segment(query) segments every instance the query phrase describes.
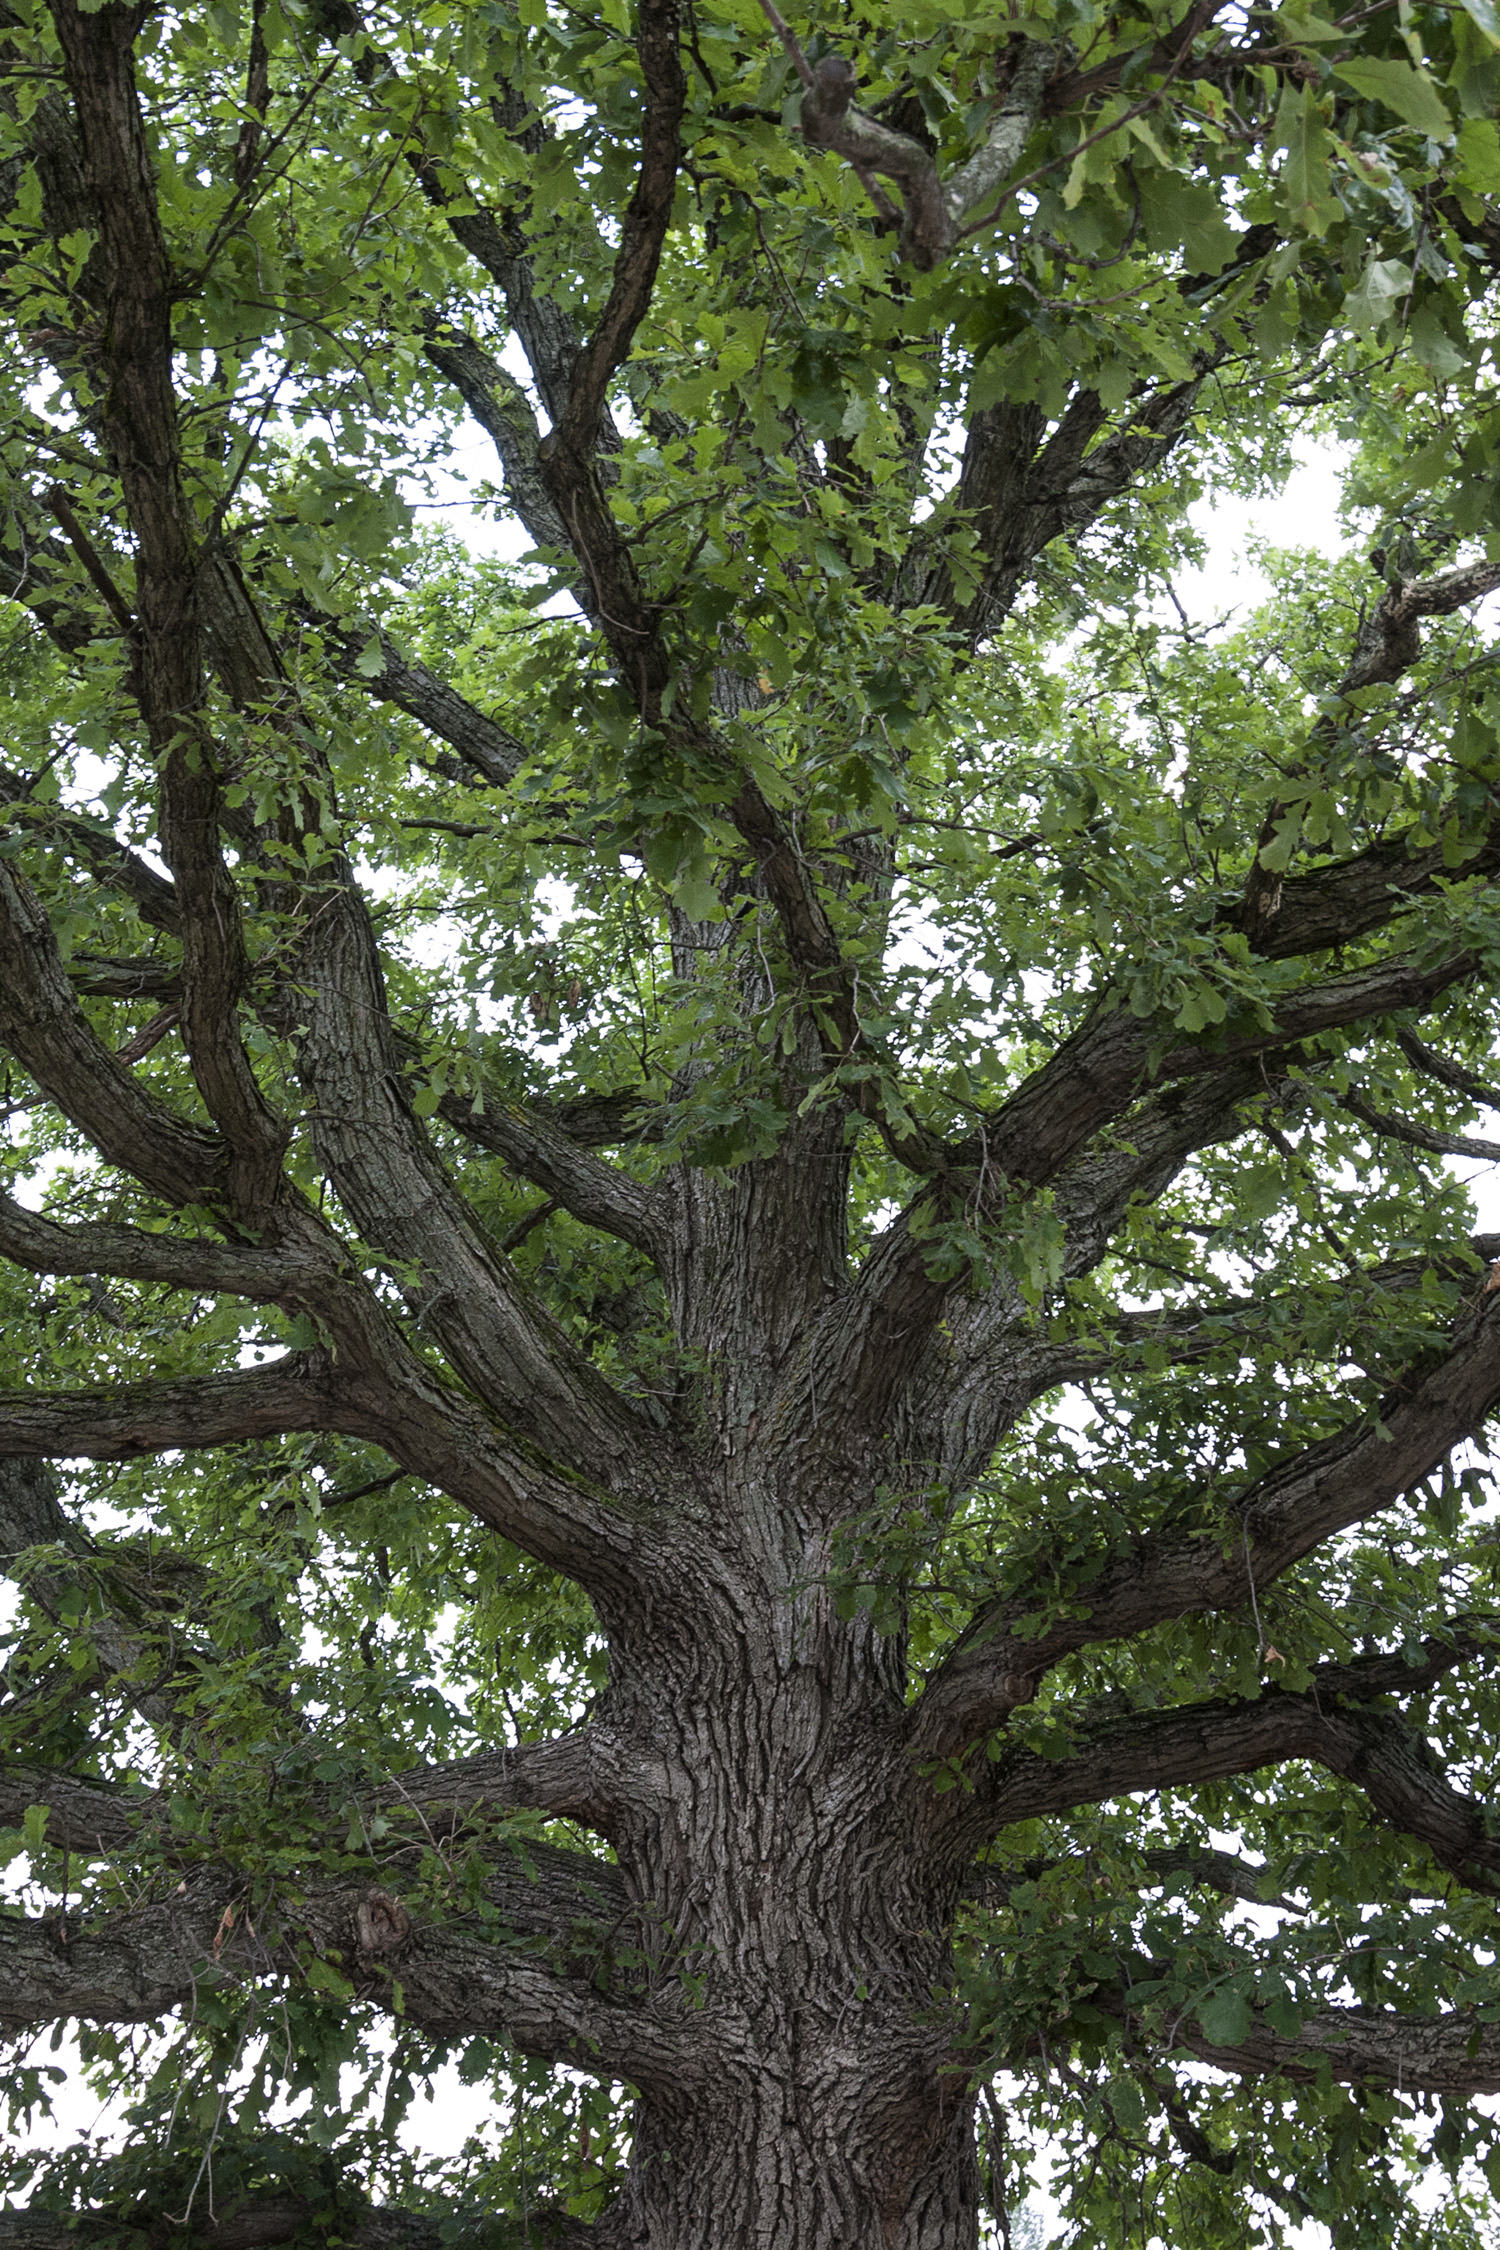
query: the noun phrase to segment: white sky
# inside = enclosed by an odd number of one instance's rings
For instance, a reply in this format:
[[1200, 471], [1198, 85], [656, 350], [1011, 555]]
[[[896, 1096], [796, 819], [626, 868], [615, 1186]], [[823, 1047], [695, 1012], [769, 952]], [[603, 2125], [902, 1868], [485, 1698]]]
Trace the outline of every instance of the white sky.
[[[1274, 498], [1251, 502], [1217, 498], [1200, 502], [1193, 517], [1208, 546], [1203, 568], [1179, 577], [1176, 591], [1193, 622], [1206, 624], [1250, 609], [1271, 590], [1255, 559], [1261, 547], [1304, 547], [1333, 555], [1344, 545], [1338, 522], [1338, 456], [1332, 449], [1307, 447], [1284, 490]], [[450, 474], [436, 480], [441, 512], [478, 552], [516, 556], [528, 542], [510, 526], [476, 519], [465, 497], [471, 482], [496, 474], [488, 441], [475, 428], [460, 439]], [[462, 2085], [452, 2067], [436, 2072], [434, 2102], [419, 2101], [404, 2136], [409, 2145], [438, 2156], [453, 2154], [493, 2116], [481, 2092]], [[58, 2095], [54, 2123], [36, 2131], [37, 2148], [69, 2143], [84, 2133], [110, 2133], [116, 2123], [77, 2077]], [[1500, 1184], [1494, 1166], [1461, 1166], [1469, 1174], [1481, 1227], [1500, 1229]], [[1305, 2227], [1297, 2238], [1303, 2250], [1329, 2250], [1326, 2229]], [[76, 2069], [76, 2053], [68, 2040], [51, 2059]], [[1056, 2212], [1043, 2198], [1035, 2207], [1045, 2222], [1055, 2223]]]

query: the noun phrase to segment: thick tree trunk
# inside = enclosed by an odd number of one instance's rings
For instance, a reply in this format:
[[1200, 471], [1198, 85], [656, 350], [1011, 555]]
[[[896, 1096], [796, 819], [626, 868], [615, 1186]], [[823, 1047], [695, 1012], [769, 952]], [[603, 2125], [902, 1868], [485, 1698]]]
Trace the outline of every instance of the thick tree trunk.
[[814, 2037], [799, 2048], [796, 2018], [773, 2029], [782, 2046], [700, 2101], [674, 2106], [645, 2103], [637, 2127], [636, 2166], [630, 2193], [598, 2233], [615, 2250], [845, 2250], [971, 2250], [977, 2239], [977, 2182], [970, 2103], [943, 2089], [927, 2069], [905, 2072], [906, 2042], [898, 2033], [884, 2053], [873, 2037], [855, 2054], [852, 2041]]
[[976, 2241], [977, 2188], [971, 2096], [945, 1997], [954, 1885], [941, 1847], [939, 1803], [896, 1739], [904, 1711], [900, 1641], [877, 1634], [865, 1616], [841, 1620], [829, 1585], [827, 1546], [812, 1514], [761, 1463], [734, 1476], [725, 1466], [735, 1557], [686, 1633], [662, 1617], [647, 1628], [646, 1647], [618, 1648], [609, 1719], [633, 1745], [635, 1771], [651, 1777], [614, 1839], [627, 1879], [694, 2002], [691, 2081], [643, 2089], [630, 2190], [601, 2233], [607, 2242], [663, 2250], [818, 2250], [874, 2244], [897, 2250], [965, 2250]]

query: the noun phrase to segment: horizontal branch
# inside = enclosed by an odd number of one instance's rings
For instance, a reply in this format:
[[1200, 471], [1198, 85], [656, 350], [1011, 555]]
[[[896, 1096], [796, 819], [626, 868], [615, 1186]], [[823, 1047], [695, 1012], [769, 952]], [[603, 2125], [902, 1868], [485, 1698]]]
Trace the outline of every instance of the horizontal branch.
[[1352, 1089], [1340, 1098], [1340, 1105], [1378, 1135], [1433, 1153], [1466, 1157], [1493, 1162], [1500, 1161], [1500, 1143], [1438, 1131], [1402, 1117], [1380, 1111]]
[[[1465, 2012], [1426, 2017], [1359, 2007], [1323, 2009], [1305, 2019], [1295, 2038], [1272, 2031], [1261, 2008], [1251, 2008], [1252, 2026], [1239, 2046], [1221, 2048], [1207, 2039], [1188, 2010], [1174, 2018], [1172, 2045], [1217, 2068], [1241, 2076], [1277, 2075], [1299, 2083], [1320, 2083], [1325, 2074], [1338, 2082], [1460, 2099], [1500, 2091], [1500, 2029]], [[1122, 2016], [1129, 2011], [1123, 1994], [1096, 1992], [1091, 1996], [1096, 2004]]]
[[[437, 2038], [503, 2034], [525, 2053], [602, 2076], [681, 2090], [712, 2062], [711, 2026], [679, 1991], [662, 1934], [643, 1924], [615, 1867], [541, 1842], [526, 1842], [504, 1852], [485, 1885], [489, 1915], [425, 1924], [391, 1891], [346, 1883], [305, 1888], [277, 1911], [249, 1909], [246, 1883], [227, 1868], [198, 1867], [167, 1898], [94, 1920], [0, 1913], [0, 2025], [16, 2029], [76, 2018], [109, 2023], [154, 2022], [177, 2007], [191, 2008], [203, 1990], [300, 1977], [314, 1958], [332, 1965], [357, 1995]], [[610, 1968], [611, 1946], [628, 1929], [629, 1981]], [[655, 1949], [657, 1981], [639, 1965]]]
[[1231, 1346], [1277, 1334], [1283, 1322], [1294, 1329], [1310, 1308], [1336, 1294], [1346, 1310], [1355, 1291], [1366, 1293], [1369, 1300], [1417, 1293], [1427, 1275], [1437, 1274], [1472, 1287], [1482, 1269], [1500, 1257], [1500, 1234], [1470, 1236], [1465, 1249], [1448, 1255], [1410, 1257], [1338, 1274], [1321, 1288], [1312, 1283], [1296, 1292], [1276, 1292], [1136, 1311], [1110, 1310], [1102, 1315], [1103, 1334], [1068, 1338], [1038, 1349], [1032, 1367], [1032, 1396], [1119, 1364], [1120, 1349], [1161, 1352], [1172, 1365], [1187, 1365]]
[[333, 1383], [328, 1355], [312, 1351], [292, 1353], [269, 1365], [203, 1377], [56, 1391], [0, 1391], [0, 1459], [29, 1456], [123, 1460], [170, 1449], [192, 1449], [296, 1432], [336, 1432], [369, 1437], [379, 1434], [370, 1415], [352, 1402], [350, 1387]]
[[1241, 1607], [1325, 1539], [1382, 1511], [1417, 1485], [1465, 1438], [1477, 1433], [1500, 1399], [1500, 1298], [1493, 1294], [1466, 1313], [1446, 1353], [1436, 1365], [1420, 1360], [1379, 1404], [1338, 1434], [1277, 1464], [1225, 1509], [1222, 1530], [1191, 1537], [1164, 1528], [1139, 1539], [1069, 1600], [1074, 1614], [1059, 1618], [1032, 1639], [1019, 1636], [1039, 1605], [1039, 1596], [1012, 1598], [985, 1609], [936, 1673], [909, 1717], [915, 1744], [950, 1755], [989, 1734], [1016, 1705], [1030, 1699], [1042, 1674], [1066, 1652], [1103, 1641], [1134, 1636], [1157, 1624], [1195, 1611]]
[[[584, 1727], [548, 1742], [482, 1752], [468, 1758], [409, 1769], [370, 1789], [365, 1810], [406, 1817], [425, 1832], [443, 1834], [461, 1824], [511, 1812], [532, 1811], [572, 1820], [608, 1836], [619, 1826], [622, 1806], [633, 1796], [648, 1797], [649, 1780], [617, 1743], [597, 1727]], [[156, 1831], [156, 1849], [171, 1841], [160, 1832], [170, 1820], [170, 1800], [157, 1792], [13, 1761], [0, 1769], [0, 1827], [19, 1828], [31, 1807], [47, 1809], [46, 1841], [81, 1858], [105, 1857], [140, 1844], [146, 1832]], [[0, 1570], [8, 1559], [6, 1519], [0, 1513]], [[187, 1857], [201, 1859], [201, 1847], [194, 1843]]]
[[1305, 1692], [1270, 1688], [1254, 1700], [1217, 1700], [1091, 1721], [1085, 1708], [1074, 1720], [1071, 1754], [1053, 1760], [1019, 1746], [1004, 1753], [982, 1785], [987, 1817], [998, 1827], [1136, 1793], [1203, 1784], [1295, 1759], [1313, 1761], [1359, 1787], [1384, 1822], [1425, 1845], [1441, 1867], [1466, 1885], [1500, 1892], [1500, 1840], [1491, 1835], [1486, 1805], [1451, 1787], [1423, 1735], [1379, 1703], [1428, 1693], [1459, 1664], [1500, 1653], [1495, 1621], [1465, 1620], [1423, 1643], [1423, 1662], [1412, 1666], [1400, 1655], [1318, 1666]]
[[[492, 2239], [495, 2213], [458, 2207], [437, 2215], [381, 2205], [339, 2214], [338, 2241], [349, 2250], [459, 2250], [471, 2234], [478, 2243]], [[291, 2194], [281, 2195], [268, 2190], [225, 2211], [220, 2203], [210, 2230], [191, 2238], [209, 2241], [215, 2250], [270, 2250], [315, 2239], [328, 2211]], [[115, 2250], [124, 2232], [131, 2233], [131, 2213], [92, 2214], [40, 2209], [34, 2203], [22, 2210], [0, 2211], [0, 2250]], [[534, 2204], [526, 2211], [527, 2242], [538, 2250], [586, 2250], [593, 2237], [588, 2225]]]
[[[1283, 1896], [1268, 1896], [1263, 1887], [1267, 1870], [1227, 1852], [1191, 1845], [1148, 1849], [1138, 1855], [1146, 1876], [1142, 1888], [1150, 1888], [1182, 1874], [1197, 1884], [1243, 1902], [1300, 1911], [1295, 1902]], [[1034, 1882], [1064, 1862], [1039, 1859], [1005, 1869], [979, 1863], [962, 1886], [964, 1903], [984, 1910], [1006, 1906], [1016, 1886]]]
[[155, 1233], [109, 1223], [59, 1224], [0, 1194], [0, 1256], [33, 1273], [66, 1276], [103, 1275], [184, 1290], [224, 1292], [262, 1303], [294, 1299], [336, 1270], [333, 1257], [317, 1258], [305, 1245], [286, 1241], [273, 1250], [229, 1244], [209, 1236]]

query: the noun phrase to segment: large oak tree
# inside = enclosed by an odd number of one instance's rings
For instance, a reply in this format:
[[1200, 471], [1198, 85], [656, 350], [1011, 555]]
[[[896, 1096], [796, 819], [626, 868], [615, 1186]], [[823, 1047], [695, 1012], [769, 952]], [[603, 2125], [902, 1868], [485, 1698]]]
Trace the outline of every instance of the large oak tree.
[[[1311, 2215], [1383, 2244], [1477, 2243], [1499, 2057], [1494, 1548], [1476, 1445], [1500, 1396], [1500, 1300], [1455, 1159], [1489, 1162], [1500, 936], [1499, 692], [1476, 606], [1500, 581], [1494, 278], [1500, 262], [1500, 26], [1490, 5], [917, 0], [784, 18], [759, 0], [219, 0], [207, 8], [6, 0], [0, 18], [5, 365], [0, 1033], [8, 1050], [0, 1549], [16, 1585], [0, 1794], [21, 1876], [0, 1919], [0, 2004], [18, 2120], [47, 2097], [46, 2028], [75, 2024], [81, 2068], [131, 2104], [116, 2142], [12, 2159], [8, 2239], [429, 2242], [483, 2220], [529, 2242], [959, 2250], [1009, 2219], [1045, 2135], [1081, 2241], [1249, 2244]], [[1340, 563], [1272, 556], [1256, 614], [1207, 624], [1180, 598], [1195, 499], [1274, 485], [1306, 429], [1342, 443], [1353, 541]], [[496, 2132], [445, 2173], [402, 2153], [402, 2105], [443, 2057], [493, 2092]], [[478, 558], [431, 513], [458, 481], [518, 559]]]

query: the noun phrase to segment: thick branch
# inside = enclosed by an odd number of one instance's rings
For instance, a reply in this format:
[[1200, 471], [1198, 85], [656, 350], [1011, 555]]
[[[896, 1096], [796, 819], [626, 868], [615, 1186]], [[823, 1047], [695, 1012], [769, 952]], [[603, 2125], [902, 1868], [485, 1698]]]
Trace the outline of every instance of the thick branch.
[[204, 1377], [76, 1390], [0, 1392], [0, 1459], [19, 1456], [123, 1460], [170, 1449], [206, 1447], [294, 1432], [337, 1432], [368, 1437], [379, 1435], [367, 1409], [352, 1404], [346, 1386], [332, 1382], [329, 1358], [321, 1352], [298, 1352], [266, 1366]]
[[1493, 1295], [1465, 1317], [1447, 1353], [1435, 1367], [1414, 1367], [1381, 1403], [1378, 1413], [1273, 1468], [1227, 1509], [1223, 1532], [1189, 1539], [1170, 1529], [1149, 1534], [1077, 1592], [1075, 1616], [1058, 1619], [1034, 1639], [1021, 1640], [1017, 1630], [1038, 1604], [1021, 1598], [983, 1611], [933, 1679], [911, 1715], [912, 1740], [925, 1750], [958, 1751], [992, 1731], [1016, 1705], [1029, 1699], [1041, 1674], [1065, 1652], [1105, 1640], [1134, 1636], [1158, 1623], [1199, 1610], [1242, 1606], [1326, 1538], [1385, 1509], [1423, 1480], [1459, 1442], [1477, 1431], [1500, 1400], [1500, 1314]]
[[393, 703], [444, 742], [491, 785], [508, 786], [525, 760], [526, 750], [519, 741], [416, 659], [406, 655], [388, 635], [381, 631], [372, 637], [381, 659], [380, 669], [372, 672], [365, 668], [369, 644], [360, 647], [358, 633], [339, 634], [339, 669], [345, 680], [373, 695]]
[[[1092, 1135], [1123, 1112], [1144, 1080], [1149, 1052], [1161, 1030], [1117, 1008], [1096, 1011], [1006, 1102], [986, 1128], [984, 1150], [990, 1164], [1020, 1180], [1044, 1183]], [[1173, 1048], [1162, 1059], [1157, 1074], [1166, 1080], [1231, 1076], [1240, 1062], [1379, 1015], [1427, 1007], [1445, 991], [1474, 973], [1475, 956], [1464, 952], [1430, 964], [1399, 956], [1290, 992], [1274, 1007], [1272, 1025]]]
[[[1318, 2083], [1326, 2073], [1336, 2081], [1458, 2098], [1500, 2092], [1500, 2030], [1458, 2010], [1444, 2017], [1424, 2017], [1354, 2007], [1322, 2010], [1306, 2019], [1294, 2039], [1272, 2031], [1261, 2009], [1254, 2009], [1252, 2027], [1239, 2047], [1213, 2046], [1187, 2010], [1174, 2020], [1173, 2044], [1214, 2067], [1241, 2076], [1275, 2074], [1300, 2083]], [[1125, 2016], [1129, 2004], [1122, 1993], [1098, 1991], [1091, 1995], [1096, 2004]]]
[[[568, 521], [552, 495], [539, 463], [540, 440], [535, 415], [519, 383], [485, 349], [457, 328], [434, 317], [426, 327], [425, 357], [455, 387], [468, 409], [496, 446], [508, 501], [537, 546], [564, 556], [574, 552], [575, 544]], [[597, 587], [587, 577], [573, 587], [581, 608], [593, 613]]]
[[1500, 1143], [1442, 1132], [1378, 1110], [1353, 1090], [1340, 1098], [1340, 1106], [1367, 1125], [1376, 1134], [1429, 1152], [1500, 1162]]
[[198, 719], [203, 697], [195, 524], [182, 487], [171, 340], [171, 278], [131, 59], [137, 19], [115, 5], [84, 13], [74, 0], [53, 0], [52, 11], [74, 104], [84, 169], [96, 201], [106, 281], [98, 426], [121, 483], [136, 543], [137, 651], [130, 679], [161, 770], [159, 834], [181, 903], [185, 973], [180, 1025], [197, 1085], [231, 1152], [226, 1184], [233, 1199], [248, 1215], [265, 1211], [276, 1198], [288, 1129], [269, 1109], [239, 1035], [236, 1009], [249, 972], [237, 892], [219, 847], [220, 797], [212, 747]]
[[610, 1942], [627, 1929], [634, 1957], [657, 1937], [636, 1914], [615, 1868], [544, 1844], [530, 1843], [503, 1855], [485, 1889], [506, 1933], [501, 1939], [492, 1920], [423, 1925], [391, 1892], [347, 1885], [303, 1888], [276, 1921], [247, 1912], [244, 1886], [231, 1870], [199, 1869], [169, 1898], [81, 1926], [0, 1913], [0, 2023], [18, 2027], [76, 2017], [114, 2023], [155, 2021], [175, 2007], [191, 2007], [204, 1988], [299, 1976], [310, 1955], [331, 1961], [359, 1992], [436, 2037], [502, 2033], [529, 2054], [604, 2076], [681, 2090], [713, 2057], [707, 2025], [683, 2002], [670, 1975], [651, 1993], [610, 1974]]
[[647, 92], [641, 132], [641, 164], [636, 186], [624, 218], [608, 299], [573, 368], [565, 411], [542, 449], [543, 462], [566, 455], [581, 461], [593, 449], [610, 377], [625, 362], [637, 330], [650, 305], [665, 236], [671, 220], [680, 152], [680, 130], [686, 90], [678, 49], [680, 12], [676, 0], [640, 0], [635, 41]]
[[439, 1102], [439, 1115], [468, 1139], [492, 1151], [574, 1216], [653, 1255], [660, 1247], [660, 1230], [665, 1221], [651, 1189], [586, 1151], [565, 1131], [537, 1111], [515, 1101], [492, 1097], [478, 1110], [467, 1096], [447, 1095]]
[[223, 1197], [227, 1179], [226, 1153], [211, 1135], [173, 1115], [135, 1080], [128, 1069], [99, 1041], [79, 1006], [42, 907], [10, 861], [0, 862], [0, 940], [8, 970], [0, 994], [0, 1036], [45, 1092], [109, 1162], [119, 1165], [173, 1204], [212, 1203]]
[[274, 1251], [228, 1245], [211, 1237], [152, 1233], [102, 1222], [68, 1226], [49, 1220], [5, 1196], [0, 1196], [0, 1255], [34, 1273], [76, 1276], [105, 1275], [178, 1289], [223, 1291], [257, 1302], [285, 1301], [302, 1295], [336, 1270], [332, 1258], [316, 1258], [304, 1244], [280, 1244]]
[[[1500, 873], [1500, 834], [1490, 833], [1456, 872], [1440, 845], [1414, 850], [1404, 835], [1381, 841], [1354, 859], [1334, 863], [1282, 880], [1277, 913], [1257, 938], [1257, 950], [1267, 959], [1278, 960], [1347, 945], [1388, 923], [1413, 901], [1432, 894], [1441, 882]], [[1223, 917], [1231, 926], [1240, 923], [1241, 907]]]
[[[469, 1758], [406, 1770], [373, 1791], [365, 1807], [439, 1835], [468, 1821], [519, 1811], [536, 1811], [577, 1822], [607, 1836], [619, 1825], [622, 1803], [632, 1795], [647, 1803], [653, 1779], [606, 1726], [592, 1725], [547, 1742], [479, 1753]], [[164, 1794], [22, 1763], [10, 1763], [0, 1771], [0, 1826], [20, 1827], [28, 1807], [47, 1807], [47, 1842], [82, 1859], [139, 1846], [144, 1833], [170, 1822], [170, 1800]], [[16, 1552], [42, 1542], [57, 1525], [18, 1526], [5, 1504], [3, 1471], [17, 1464], [0, 1464], [0, 1573]], [[189, 1863], [202, 1858], [195, 1843], [185, 1855]], [[340, 1806], [329, 1805], [329, 1819], [340, 1818]]]
[[[183, 2237], [168, 2225], [153, 2239], [148, 2231], [156, 2215], [150, 2212], [100, 2215], [44, 2210], [34, 2204], [23, 2210], [0, 2212], [0, 2250], [114, 2250], [124, 2229], [137, 2241], [153, 2241], [153, 2250]], [[368, 2206], [352, 2215], [340, 2215], [338, 2239], [351, 2250], [457, 2250], [471, 2237], [481, 2244], [493, 2236], [494, 2213], [456, 2209], [439, 2215], [384, 2206]], [[293, 2195], [265, 2194], [216, 2213], [211, 2230], [200, 2237], [218, 2250], [273, 2250], [314, 2239], [328, 2212]], [[589, 2226], [564, 2214], [533, 2206], [528, 2210], [525, 2241], [536, 2250], [586, 2250], [593, 2237]]]
[[1426, 1640], [1423, 1663], [1409, 1666], [1401, 1655], [1317, 1667], [1305, 1693], [1269, 1688], [1255, 1701], [1213, 1701], [1080, 1723], [1073, 1756], [1053, 1761], [1019, 1747], [1002, 1756], [986, 1785], [995, 1826], [1140, 1792], [1206, 1783], [1294, 1759], [1309, 1759], [1359, 1786], [1386, 1823], [1425, 1844], [1442, 1867], [1468, 1885], [1500, 1891], [1500, 1840], [1490, 1835], [1486, 1805], [1457, 1791], [1443, 1775], [1423, 1735], [1394, 1713], [1370, 1707], [1380, 1698], [1426, 1694], [1454, 1667], [1477, 1656], [1493, 1658], [1496, 1637], [1456, 1620], [1446, 1637]]

